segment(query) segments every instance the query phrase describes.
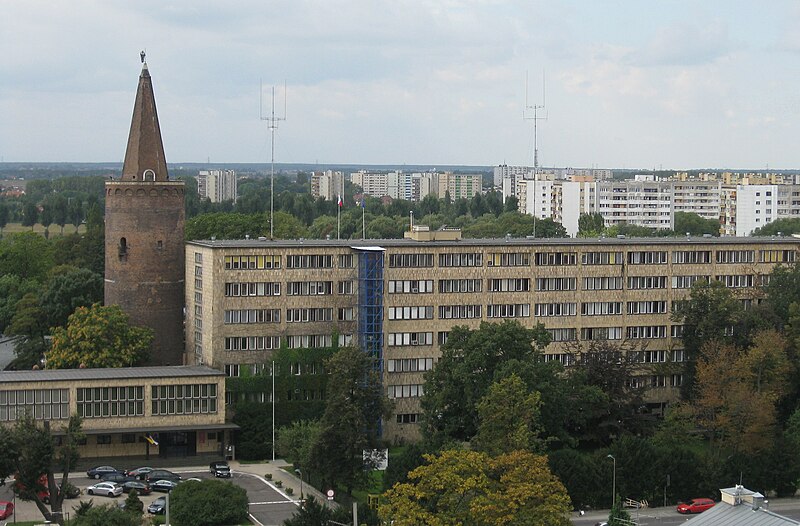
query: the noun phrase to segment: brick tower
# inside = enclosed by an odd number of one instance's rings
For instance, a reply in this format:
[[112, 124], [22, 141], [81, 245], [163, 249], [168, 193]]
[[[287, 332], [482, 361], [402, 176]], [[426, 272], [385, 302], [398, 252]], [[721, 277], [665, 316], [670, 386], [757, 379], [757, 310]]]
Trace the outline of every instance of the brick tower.
[[149, 360], [149, 365], [179, 365], [183, 363], [184, 249], [184, 230], [185, 222], [184, 199], [184, 182], [169, 180], [150, 74], [143, 55], [143, 67], [140, 75], [123, 169], [120, 179], [105, 182], [105, 278], [104, 297], [106, 305], [118, 304], [130, 317], [132, 324], [150, 327], [155, 332]]

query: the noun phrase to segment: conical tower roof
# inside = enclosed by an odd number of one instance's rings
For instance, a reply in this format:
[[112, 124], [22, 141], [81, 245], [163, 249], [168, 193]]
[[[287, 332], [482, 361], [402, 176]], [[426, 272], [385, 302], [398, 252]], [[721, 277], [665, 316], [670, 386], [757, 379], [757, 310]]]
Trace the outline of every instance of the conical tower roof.
[[124, 163], [121, 180], [126, 181], [165, 181], [169, 180], [161, 133], [157, 113], [152, 83], [147, 64], [144, 61], [139, 80], [132, 120]]

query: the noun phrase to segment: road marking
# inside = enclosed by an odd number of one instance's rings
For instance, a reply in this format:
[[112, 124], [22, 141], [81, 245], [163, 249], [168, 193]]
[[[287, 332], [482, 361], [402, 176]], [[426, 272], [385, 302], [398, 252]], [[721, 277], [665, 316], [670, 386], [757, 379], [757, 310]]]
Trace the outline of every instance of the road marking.
[[253, 502], [249, 503], [250, 506], [259, 505], [263, 505], [284, 504], [290, 503], [294, 504], [298, 504], [299, 502], [300, 501], [291, 500], [289, 501], [271, 501], [257, 502]]

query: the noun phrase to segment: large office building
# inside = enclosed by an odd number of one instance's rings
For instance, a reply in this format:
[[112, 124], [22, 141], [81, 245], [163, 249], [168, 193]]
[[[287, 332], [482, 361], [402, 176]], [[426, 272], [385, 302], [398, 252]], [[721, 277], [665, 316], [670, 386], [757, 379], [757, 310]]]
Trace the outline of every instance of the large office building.
[[677, 396], [682, 379], [681, 325], [670, 318], [675, 302], [686, 298], [693, 282], [718, 279], [748, 306], [760, 300], [762, 286], [776, 263], [794, 263], [800, 244], [796, 238], [511, 239], [463, 239], [455, 232], [433, 232], [418, 228], [408, 239], [352, 241], [322, 240], [221, 240], [191, 241], [186, 244], [187, 359], [191, 363], [208, 365], [232, 375], [268, 362], [275, 348], [330, 347], [336, 337], [341, 345], [357, 345], [380, 358], [386, 395], [395, 401], [394, 415], [383, 425], [387, 439], [398, 440], [419, 437], [420, 397], [424, 391], [423, 373], [432, 368], [452, 327], [515, 319], [527, 326], [543, 323], [553, 341], [545, 350], [545, 358], [570, 365], [575, 350], [597, 341], [623, 342], [640, 350], [641, 375], [630, 381], [649, 387], [648, 402], [655, 412]]

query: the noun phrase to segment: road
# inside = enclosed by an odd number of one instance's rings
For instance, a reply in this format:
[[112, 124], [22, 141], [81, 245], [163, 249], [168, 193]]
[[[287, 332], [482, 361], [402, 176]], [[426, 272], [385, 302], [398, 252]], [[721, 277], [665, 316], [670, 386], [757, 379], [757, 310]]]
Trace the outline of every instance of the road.
[[[297, 501], [295, 496], [289, 496], [270, 482], [259, 476], [248, 473], [234, 471], [231, 481], [247, 491], [251, 517], [255, 523], [264, 526], [281, 526], [284, 520], [291, 517], [297, 509]], [[121, 502], [126, 498], [127, 494], [114, 498], [99, 496], [90, 496], [85, 494], [86, 487], [98, 481], [86, 477], [85, 473], [74, 473], [70, 478], [71, 482], [81, 489], [83, 494], [77, 499], [66, 500], [63, 508], [67, 519], [72, 515], [80, 500], [91, 500], [98, 505]], [[16, 500], [16, 521], [42, 520], [41, 514], [33, 503]], [[212, 478], [207, 470], [200, 471], [175, 469], [173, 471], [185, 479], [193, 477], [203, 479]], [[0, 500], [13, 501], [13, 494], [10, 487], [12, 480], [7, 480], [7, 485], [0, 487]], [[154, 492], [150, 495], [140, 497], [146, 509], [149, 504], [164, 493]]]
[[[684, 523], [696, 515], [680, 515], [673, 506], [669, 508], [656, 508], [639, 510], [639, 526], [676, 526]], [[800, 498], [769, 499], [768, 508], [774, 512], [796, 520], [800, 520]], [[574, 526], [594, 526], [598, 521], [608, 520], [608, 510], [592, 511], [581, 517], [573, 514], [571, 521]], [[632, 518], [637, 519], [636, 510], [628, 510]]]

